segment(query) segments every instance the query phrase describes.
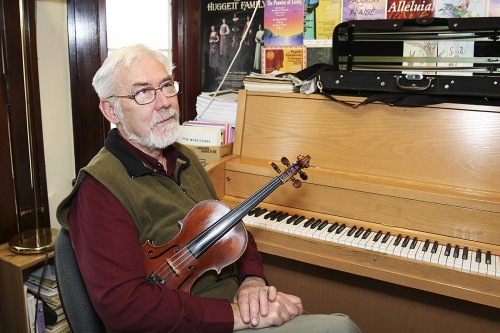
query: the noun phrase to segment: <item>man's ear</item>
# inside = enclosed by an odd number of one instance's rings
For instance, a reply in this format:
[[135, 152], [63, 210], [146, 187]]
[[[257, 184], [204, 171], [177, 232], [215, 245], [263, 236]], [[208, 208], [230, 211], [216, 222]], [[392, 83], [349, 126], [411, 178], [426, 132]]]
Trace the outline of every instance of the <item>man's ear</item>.
[[119, 119], [115, 113], [114, 107], [111, 104], [111, 103], [106, 100], [101, 100], [99, 104], [99, 108], [106, 119], [110, 122], [114, 124], [118, 124], [120, 120]]

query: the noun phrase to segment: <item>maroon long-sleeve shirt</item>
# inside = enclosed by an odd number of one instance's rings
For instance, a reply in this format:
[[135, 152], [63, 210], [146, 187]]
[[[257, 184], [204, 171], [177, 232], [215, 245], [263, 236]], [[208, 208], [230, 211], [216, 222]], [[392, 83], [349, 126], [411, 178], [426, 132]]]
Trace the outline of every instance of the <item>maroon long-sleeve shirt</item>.
[[[70, 226], [70, 233], [75, 251], [89, 294], [98, 313], [107, 326], [114, 330], [130, 332], [233, 332], [233, 316], [230, 302], [226, 300], [205, 298], [153, 284], [146, 281], [143, 260], [142, 244], [138, 242], [138, 231], [135, 223], [122, 205], [105, 187], [89, 175], [82, 183], [71, 207], [69, 218]], [[261, 255], [258, 251], [253, 236], [249, 232], [248, 247], [238, 262], [238, 279], [240, 283], [247, 276], [258, 276], [264, 278]], [[157, 160], [141, 153], [142, 159], [158, 168]], [[173, 153], [167, 152], [168, 170], [175, 164]], [[166, 173], [161, 167], [160, 172]]]

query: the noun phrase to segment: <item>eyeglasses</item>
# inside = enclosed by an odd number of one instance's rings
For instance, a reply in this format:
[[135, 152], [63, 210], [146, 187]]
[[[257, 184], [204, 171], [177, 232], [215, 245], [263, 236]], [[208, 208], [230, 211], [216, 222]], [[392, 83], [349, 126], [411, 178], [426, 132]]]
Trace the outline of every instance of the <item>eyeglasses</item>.
[[157, 89], [161, 91], [166, 97], [173, 97], [177, 95], [179, 91], [179, 85], [177, 81], [169, 80], [164, 83], [156, 88], [145, 88], [138, 91], [134, 94], [130, 95], [114, 95], [107, 97], [109, 98], [114, 97], [134, 99], [138, 105], [143, 105], [148, 104], [153, 102], [156, 98]]

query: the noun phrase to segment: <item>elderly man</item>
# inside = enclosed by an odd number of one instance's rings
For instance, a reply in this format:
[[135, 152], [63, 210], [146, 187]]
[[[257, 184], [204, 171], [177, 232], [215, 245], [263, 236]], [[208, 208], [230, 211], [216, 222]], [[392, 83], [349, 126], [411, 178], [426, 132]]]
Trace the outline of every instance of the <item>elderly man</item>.
[[68, 227], [80, 269], [96, 311], [110, 330], [125, 332], [231, 332], [237, 330], [264, 328], [263, 332], [301, 332], [318, 327], [318, 332], [358, 332], [357, 327], [345, 315], [302, 315], [303, 307], [300, 298], [280, 292], [266, 283], [261, 258], [252, 235], [248, 233], [248, 244], [244, 253], [237, 262], [224, 268], [220, 274], [211, 271], [199, 278], [190, 293], [149, 281], [145, 273], [142, 246], [148, 239], [158, 245], [169, 242], [179, 231], [179, 222], [200, 201], [218, 198], [207, 174], [194, 153], [188, 148], [176, 142], [179, 131], [178, 90], [173, 78], [173, 66], [163, 54], [139, 44], [113, 51], [95, 75], [93, 85], [100, 99], [99, 107], [104, 117], [116, 126], [109, 134], [101, 150], [88, 165], [80, 170], [74, 189], [58, 208], [58, 218], [63, 228]]

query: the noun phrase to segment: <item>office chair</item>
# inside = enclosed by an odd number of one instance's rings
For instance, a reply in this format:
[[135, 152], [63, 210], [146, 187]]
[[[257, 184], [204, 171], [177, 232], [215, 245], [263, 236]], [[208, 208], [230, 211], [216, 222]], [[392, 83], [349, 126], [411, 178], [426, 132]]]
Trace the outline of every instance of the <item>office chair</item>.
[[55, 251], [54, 256], [55, 260], [56, 276], [59, 295], [66, 318], [73, 333], [105, 333], [106, 329], [102, 321], [98, 316], [94, 309], [90, 299], [78, 266], [70, 238], [69, 231], [61, 228], [56, 237], [54, 249]]

